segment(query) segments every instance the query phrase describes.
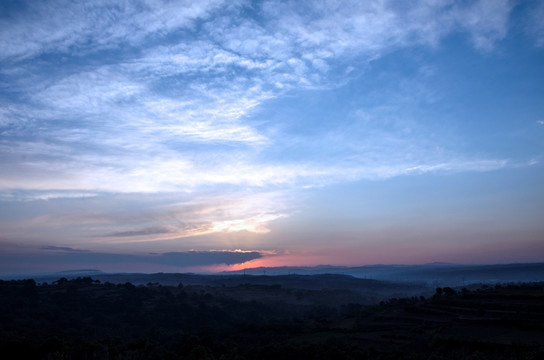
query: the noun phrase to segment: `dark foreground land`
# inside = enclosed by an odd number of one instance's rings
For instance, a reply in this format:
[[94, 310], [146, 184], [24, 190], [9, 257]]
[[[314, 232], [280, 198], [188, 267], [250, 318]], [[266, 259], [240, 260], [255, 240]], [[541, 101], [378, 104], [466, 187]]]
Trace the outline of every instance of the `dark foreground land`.
[[[288, 288], [277, 285], [246, 283], [236, 284], [163, 286], [151, 283], [144, 285], [101, 283], [88, 277], [71, 280], [61, 279], [51, 284], [37, 285], [34, 280], [0, 281], [0, 353], [31, 359], [544, 359], [544, 283], [503, 284], [467, 289], [438, 288], [434, 295], [390, 299], [370, 306], [367, 298], [354, 292], [336, 289]], [[338, 276], [337, 281], [349, 281], [348, 277]], [[382, 286], [369, 281], [369, 286]]]

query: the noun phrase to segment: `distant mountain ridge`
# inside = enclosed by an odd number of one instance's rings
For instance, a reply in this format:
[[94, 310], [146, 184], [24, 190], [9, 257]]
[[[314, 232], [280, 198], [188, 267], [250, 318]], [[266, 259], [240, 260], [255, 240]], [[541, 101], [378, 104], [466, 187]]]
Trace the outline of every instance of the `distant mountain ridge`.
[[[327, 265], [321, 265], [313, 267], [290, 267], [252, 268], [243, 270], [217, 273], [194, 274], [159, 273], [153, 274], [131, 273], [106, 273], [96, 269], [83, 269], [49, 273], [6, 276], [0, 278], [5, 279], [16, 279], [33, 278], [39, 282], [51, 282], [61, 278], [91, 277], [98, 280], [119, 283], [131, 282], [135, 284], [159, 283], [165, 285], [176, 285], [180, 282], [191, 284], [206, 284], [231, 282], [236, 283], [259, 282], [263, 284], [275, 283], [271, 278], [288, 275], [311, 276], [328, 274], [335, 275], [343, 275], [359, 279], [386, 281], [397, 283], [422, 283], [428, 286], [463, 286], [478, 283], [495, 283], [544, 281], [544, 263], [523, 263], [484, 265], [471, 265], [440, 263], [418, 265], [370, 265], [354, 267]], [[312, 282], [311, 277], [306, 277], [304, 281]]]
[[544, 281], [544, 263], [523, 263], [480, 265], [472, 265], [441, 263], [431, 263], [418, 265], [369, 265], [354, 267], [323, 265], [312, 267], [292, 267], [254, 268], [237, 271], [226, 272], [222, 274], [271, 275], [287, 275], [291, 274], [312, 275], [327, 273], [348, 275], [359, 278], [403, 282], [424, 282], [430, 284], [434, 283], [449, 286], [460, 286], [475, 283], [519, 282], [530, 281]]

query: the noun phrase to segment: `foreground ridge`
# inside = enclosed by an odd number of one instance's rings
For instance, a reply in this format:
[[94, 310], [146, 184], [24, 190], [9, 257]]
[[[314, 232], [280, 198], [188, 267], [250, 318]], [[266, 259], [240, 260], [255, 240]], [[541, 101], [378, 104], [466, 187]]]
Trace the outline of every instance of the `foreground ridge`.
[[475, 356], [481, 359], [536, 359], [544, 356], [544, 282], [487, 285], [456, 289], [450, 287], [436, 288], [433, 295], [392, 298], [370, 305], [363, 294], [347, 290], [288, 288], [277, 285], [247, 284], [225, 285], [188, 285], [166, 286], [156, 283], [136, 286], [128, 282], [120, 284], [102, 283], [89, 277], [81, 277], [71, 280], [62, 278], [50, 284], [37, 285], [34, 280], [0, 281], [0, 317], [2, 321], [0, 336], [0, 350], [19, 354], [26, 358], [53, 358], [76, 359], [100, 358], [161, 359], [187, 358], [196, 359], [266, 359], [289, 358], [306, 359], [345, 358], [374, 359], [425, 359], [430, 358], [451, 359]]

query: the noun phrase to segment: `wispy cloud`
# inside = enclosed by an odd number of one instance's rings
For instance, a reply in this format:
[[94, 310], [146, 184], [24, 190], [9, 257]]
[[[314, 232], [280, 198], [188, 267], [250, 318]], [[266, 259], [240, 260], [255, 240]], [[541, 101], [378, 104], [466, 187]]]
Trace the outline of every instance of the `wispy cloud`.
[[[289, 195], [282, 191], [270, 192], [230, 192], [223, 194], [218, 192], [214, 194], [206, 193], [196, 194], [170, 193], [162, 195], [151, 194], [146, 196], [139, 194], [116, 195], [104, 194], [90, 198], [65, 198], [59, 207], [60, 198], [54, 201], [35, 200], [17, 204], [17, 210], [9, 214], [2, 212], [0, 224], [4, 235], [16, 241], [28, 241], [32, 243], [62, 246], [67, 243], [76, 244], [118, 244], [191, 238], [213, 234], [242, 231], [256, 235], [268, 232], [270, 223], [287, 215], [292, 210], [293, 202], [288, 200]], [[222, 241], [210, 241], [207, 247], [223, 247]], [[7, 204], [14, 201], [7, 199], [2, 203]]]
[[0, 28], [10, 31], [2, 31], [0, 52], [3, 57], [27, 58], [46, 52], [83, 53], [115, 48], [120, 43], [134, 45], [146, 40], [151, 36], [165, 34], [180, 28], [191, 28], [195, 20], [207, 17], [210, 11], [221, 6], [222, 1], [178, 2], [174, 3], [162, 1], [151, 4], [145, 1], [125, 2], [116, 4], [100, 1], [87, 4], [81, 4], [59, 0], [46, 3], [23, 4], [17, 9], [10, 9], [0, 23]]
[[535, 39], [536, 46], [540, 47], [544, 46], [544, 22], [541, 20], [544, 16], [544, 3], [538, 1], [530, 4], [527, 11], [530, 13], [528, 20], [525, 25], [527, 31], [533, 35]]
[[[230, 148], [212, 148], [218, 144], [250, 145], [249, 154], [274, 147], [274, 134], [265, 119], [252, 118], [252, 110], [289, 90], [342, 83], [349, 69], [339, 72], [344, 57], [371, 61], [393, 49], [420, 43], [434, 43], [457, 28], [467, 30], [477, 47], [488, 50], [505, 35], [510, 7], [507, 1], [480, 1], [469, 4], [423, 3], [408, 7], [379, 2], [363, 4], [359, 2], [306, 4], [268, 2], [258, 5], [264, 19], [260, 22], [239, 16], [243, 5], [227, 6], [218, 1], [152, 6], [142, 1], [113, 7], [104, 3], [83, 6], [57, 1], [28, 8], [24, 14], [16, 10], [3, 20], [3, 56], [12, 62], [46, 53], [60, 53], [88, 60], [83, 69], [53, 67], [52, 76], [33, 74], [35, 82], [30, 84], [22, 77], [13, 77], [12, 90], [24, 90], [31, 101], [26, 103], [9, 102], [3, 111], [5, 121], [22, 125], [8, 127], [11, 140], [3, 140], [3, 147], [15, 157], [24, 157], [25, 161], [8, 160], [15, 166], [3, 178], [0, 186], [7, 188], [121, 191], [169, 191], [199, 184], [220, 183], [257, 186], [291, 183], [297, 179], [316, 177], [316, 182], [322, 182], [321, 174], [341, 169], [322, 164], [317, 169], [306, 163], [267, 163], [262, 157], [241, 156]], [[94, 60], [95, 53], [125, 44], [141, 46], [143, 51], [126, 53], [107, 62]], [[191, 142], [209, 145], [202, 156], [185, 151]], [[187, 37], [168, 39], [170, 32], [185, 30]], [[195, 20], [202, 21], [202, 32], [193, 32]], [[150, 40], [159, 37], [168, 45]], [[212, 160], [223, 157], [222, 163]]]

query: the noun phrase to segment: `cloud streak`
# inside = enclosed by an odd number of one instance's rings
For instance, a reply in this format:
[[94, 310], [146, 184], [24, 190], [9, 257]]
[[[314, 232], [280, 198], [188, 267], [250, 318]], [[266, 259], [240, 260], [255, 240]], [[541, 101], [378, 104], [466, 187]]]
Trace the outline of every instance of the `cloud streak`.
[[39, 249], [46, 250], [54, 251], [67, 252], [89, 252], [89, 250], [73, 249], [75, 248], [68, 247], [50, 246], [43, 246]]

